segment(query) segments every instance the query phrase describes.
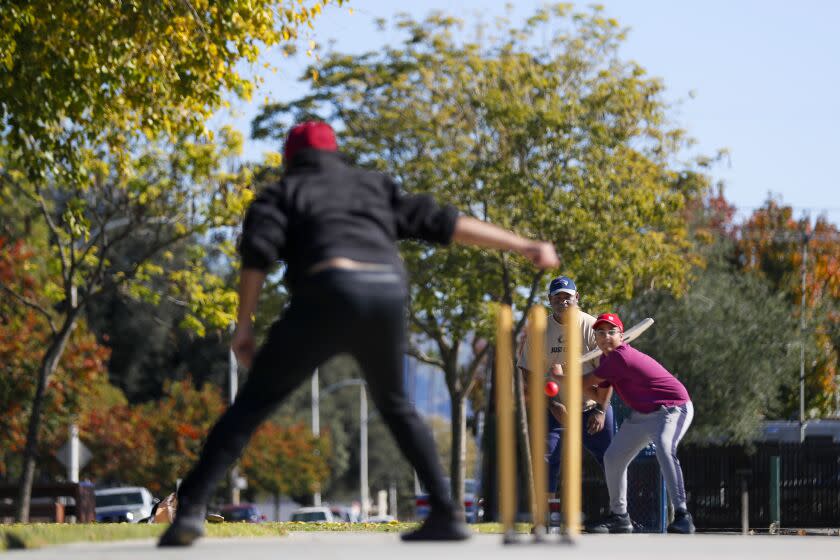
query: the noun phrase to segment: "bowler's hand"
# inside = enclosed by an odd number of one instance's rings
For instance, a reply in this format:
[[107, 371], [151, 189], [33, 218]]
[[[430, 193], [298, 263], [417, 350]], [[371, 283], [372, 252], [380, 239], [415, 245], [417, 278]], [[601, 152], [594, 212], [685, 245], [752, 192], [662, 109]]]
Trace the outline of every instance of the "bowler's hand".
[[559, 267], [560, 262], [553, 245], [547, 242], [539, 241], [534, 241], [524, 248], [522, 254], [532, 262], [536, 266], [542, 269]]
[[595, 434], [603, 430], [605, 423], [605, 419], [606, 415], [603, 413], [596, 413], [598, 412], [589, 415], [587, 423], [587, 433], [591, 435]]
[[232, 348], [237, 359], [240, 365], [247, 369], [251, 367], [256, 350], [256, 339], [253, 325], [251, 322], [238, 324], [234, 333], [232, 343]]

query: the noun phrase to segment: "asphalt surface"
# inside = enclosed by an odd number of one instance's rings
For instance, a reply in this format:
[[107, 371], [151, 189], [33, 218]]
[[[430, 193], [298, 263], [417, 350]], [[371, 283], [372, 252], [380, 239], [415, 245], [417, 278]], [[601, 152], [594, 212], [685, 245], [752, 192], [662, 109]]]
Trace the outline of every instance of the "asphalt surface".
[[502, 545], [499, 535], [478, 535], [465, 543], [402, 543], [396, 533], [300, 533], [278, 538], [232, 539], [201, 539], [193, 547], [182, 549], [157, 549], [153, 540], [127, 541], [112, 543], [83, 543], [32, 550], [8, 551], [0, 555], [7, 559], [114, 560], [149, 558], [160, 559], [221, 560], [274, 560], [281, 559], [330, 560], [354, 559], [367, 560], [436, 560], [479, 558], [483, 560], [528, 558], [560, 560], [571, 559], [616, 559], [627, 560], [667, 556], [681, 560], [706, 559], [720, 560], [753, 558], [762, 559], [833, 558], [840, 549], [840, 537], [809, 536], [673, 535], [582, 535], [574, 545], [561, 543]]

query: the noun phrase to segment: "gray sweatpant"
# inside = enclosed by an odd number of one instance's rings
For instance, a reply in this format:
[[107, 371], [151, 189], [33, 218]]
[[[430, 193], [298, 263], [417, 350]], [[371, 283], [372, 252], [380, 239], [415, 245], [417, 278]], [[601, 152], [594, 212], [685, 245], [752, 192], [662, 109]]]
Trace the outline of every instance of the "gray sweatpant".
[[634, 411], [620, 426], [604, 456], [604, 465], [612, 512], [622, 514], [627, 513], [627, 470], [630, 463], [642, 449], [652, 442], [656, 445], [656, 456], [666, 483], [670, 500], [675, 509], [686, 508], [686, 501], [683, 475], [677, 455], [677, 446], [690, 425], [694, 416], [693, 404], [689, 401], [682, 405], [674, 407], [662, 407], [654, 412], [645, 414]]

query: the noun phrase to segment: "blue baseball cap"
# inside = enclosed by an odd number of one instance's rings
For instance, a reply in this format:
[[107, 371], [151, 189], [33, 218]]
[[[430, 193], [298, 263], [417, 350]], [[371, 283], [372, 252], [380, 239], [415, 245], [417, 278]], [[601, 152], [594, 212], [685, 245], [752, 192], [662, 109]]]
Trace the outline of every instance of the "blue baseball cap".
[[561, 276], [551, 280], [548, 291], [548, 295], [552, 296], [558, 293], [563, 292], [572, 295], [577, 294], [575, 282], [570, 278], [565, 276]]

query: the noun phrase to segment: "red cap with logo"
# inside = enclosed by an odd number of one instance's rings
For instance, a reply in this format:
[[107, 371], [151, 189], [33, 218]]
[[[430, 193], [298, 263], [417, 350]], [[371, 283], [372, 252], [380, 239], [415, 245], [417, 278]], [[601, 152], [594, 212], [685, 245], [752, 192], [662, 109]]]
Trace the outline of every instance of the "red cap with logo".
[[623, 324], [621, 320], [617, 314], [613, 313], [604, 313], [599, 315], [593, 325], [593, 329], [597, 327], [601, 323], [606, 323], [619, 328], [623, 333], [624, 329]]
[[287, 165], [298, 152], [303, 149], [309, 148], [328, 151], [337, 151], [337, 144], [335, 134], [332, 128], [326, 123], [318, 121], [307, 121], [294, 126], [289, 132], [285, 143], [284, 154], [284, 158]]

